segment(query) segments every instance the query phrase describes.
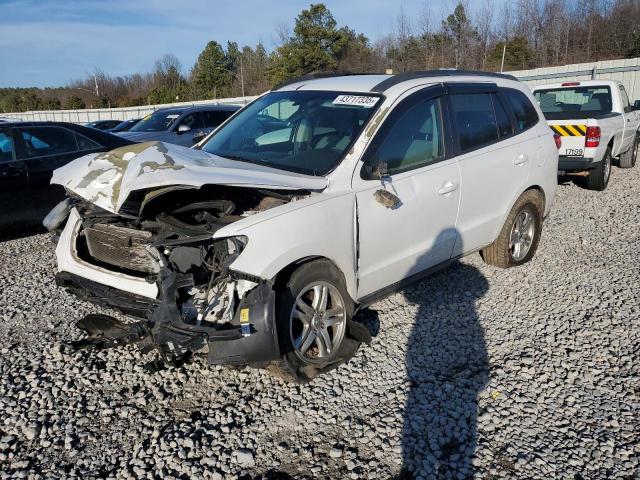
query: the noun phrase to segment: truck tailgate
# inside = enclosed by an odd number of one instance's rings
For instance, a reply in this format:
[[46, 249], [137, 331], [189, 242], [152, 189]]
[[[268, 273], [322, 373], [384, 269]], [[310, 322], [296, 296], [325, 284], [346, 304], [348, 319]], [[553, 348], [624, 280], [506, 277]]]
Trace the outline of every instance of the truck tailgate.
[[591, 151], [593, 149], [585, 149], [585, 139], [588, 123], [585, 119], [575, 120], [549, 120], [548, 123], [551, 129], [562, 137], [561, 147], [559, 151], [559, 156], [578, 157], [589, 156], [587, 150]]

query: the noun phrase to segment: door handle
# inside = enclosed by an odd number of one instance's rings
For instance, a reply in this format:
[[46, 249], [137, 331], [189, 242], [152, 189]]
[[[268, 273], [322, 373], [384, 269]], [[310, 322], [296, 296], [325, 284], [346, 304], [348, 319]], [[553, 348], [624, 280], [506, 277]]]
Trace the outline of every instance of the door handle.
[[529, 157], [525, 154], [520, 154], [513, 160], [513, 164], [516, 165], [521, 165], [526, 163], [529, 161]]
[[458, 186], [456, 183], [449, 181], [448, 180], [445, 184], [440, 187], [437, 191], [437, 193], [441, 195], [446, 196], [457, 190]]

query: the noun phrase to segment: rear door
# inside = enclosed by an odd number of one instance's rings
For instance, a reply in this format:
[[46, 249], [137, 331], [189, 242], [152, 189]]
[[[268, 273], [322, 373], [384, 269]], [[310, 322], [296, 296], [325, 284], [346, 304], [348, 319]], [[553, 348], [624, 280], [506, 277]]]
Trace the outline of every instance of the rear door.
[[71, 130], [58, 126], [26, 126], [13, 129], [17, 158], [23, 161], [26, 166], [29, 180], [27, 189], [29, 197], [28, 204], [30, 208], [31, 215], [41, 220], [55, 204], [62, 200], [65, 196], [64, 189], [58, 185], [49, 185], [54, 170], [66, 164], [86, 152], [95, 151], [98, 144], [82, 136], [80, 142], [84, 150], [80, 151], [77, 134]]
[[457, 223], [459, 235], [453, 254], [457, 256], [487, 246], [495, 240], [503, 223], [506, 214], [517, 197], [524, 189], [531, 170], [531, 166], [538, 154], [537, 138], [525, 133], [539, 121], [536, 111], [526, 95], [516, 89], [500, 89], [490, 84], [452, 84], [447, 86], [449, 91], [448, 99], [455, 133], [462, 182], [460, 210]]
[[28, 206], [29, 196], [26, 191], [28, 184], [28, 177], [25, 162], [16, 158], [14, 144], [10, 128], [0, 128], [0, 225], [4, 228], [10, 225], [18, 225], [24, 223], [29, 218], [25, 215], [28, 209], [23, 207]]

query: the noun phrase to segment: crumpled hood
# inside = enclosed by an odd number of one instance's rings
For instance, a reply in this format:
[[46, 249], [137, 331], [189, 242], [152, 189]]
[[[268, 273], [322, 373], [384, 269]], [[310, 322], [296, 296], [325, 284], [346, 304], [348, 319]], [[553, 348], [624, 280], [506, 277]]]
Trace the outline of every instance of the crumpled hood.
[[117, 213], [133, 191], [173, 186], [190, 186], [197, 187], [214, 184], [235, 186], [292, 190], [322, 190], [329, 184], [326, 178], [298, 174], [256, 164], [230, 160], [199, 150], [161, 142], [147, 142], [122, 147], [103, 153], [90, 154], [79, 158], [54, 171], [51, 183], [61, 185], [83, 198], [108, 211]]

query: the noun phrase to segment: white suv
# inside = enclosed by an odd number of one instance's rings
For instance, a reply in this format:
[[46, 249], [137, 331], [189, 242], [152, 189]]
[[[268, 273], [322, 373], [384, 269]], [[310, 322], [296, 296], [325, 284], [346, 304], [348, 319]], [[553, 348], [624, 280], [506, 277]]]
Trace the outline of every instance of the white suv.
[[290, 380], [306, 381], [350, 359], [362, 341], [371, 340], [367, 329], [353, 317], [360, 308], [470, 253], [479, 251], [486, 262], [501, 267], [517, 266], [532, 259], [540, 239], [543, 220], [551, 208], [557, 186], [558, 154], [553, 135], [527, 88], [510, 76], [477, 72], [436, 71], [399, 74], [303, 77], [264, 94], [228, 120], [193, 149], [153, 141], [83, 157], [57, 170], [52, 181], [65, 186], [71, 197], [51, 212], [44, 223], [59, 234], [57, 282], [85, 298], [140, 318], [135, 324], [122, 324], [105, 315], [90, 315], [77, 322], [90, 336], [77, 346], [107, 347], [134, 342], [158, 350], [165, 361], [175, 364], [194, 352], [207, 351], [209, 362], [267, 367]]

